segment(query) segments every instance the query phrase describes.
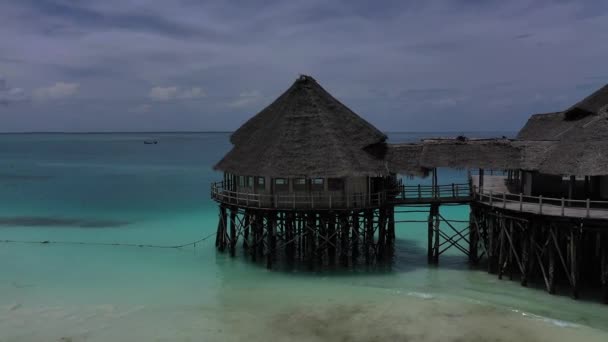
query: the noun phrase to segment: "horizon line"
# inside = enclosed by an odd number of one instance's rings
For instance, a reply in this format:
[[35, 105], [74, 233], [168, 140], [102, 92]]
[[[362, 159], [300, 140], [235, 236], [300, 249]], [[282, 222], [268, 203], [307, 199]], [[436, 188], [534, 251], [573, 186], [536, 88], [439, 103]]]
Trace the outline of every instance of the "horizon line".
[[[173, 131], [27, 131], [5, 132], [0, 132], [1, 135], [14, 134], [149, 134], [154, 133], [158, 134], [171, 133], [180, 133], [184, 134], [193, 133], [231, 133], [235, 132], [234, 130], [230, 131], [216, 130], [218, 131], [198, 131], [177, 130]], [[456, 134], [467, 133], [476, 133], [499, 132], [515, 132], [518, 130], [433, 130], [435, 131], [427, 130], [421, 130], [419, 131], [381, 131], [388, 134], [403, 133], [452, 133]]]

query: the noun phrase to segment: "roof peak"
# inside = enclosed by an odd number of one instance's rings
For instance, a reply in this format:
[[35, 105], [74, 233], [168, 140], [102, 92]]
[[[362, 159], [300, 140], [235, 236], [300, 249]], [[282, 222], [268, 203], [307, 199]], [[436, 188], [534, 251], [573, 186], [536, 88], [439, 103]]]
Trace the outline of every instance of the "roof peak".
[[316, 83], [316, 81], [312, 76], [304, 74], [300, 74], [296, 82], [302, 82], [311, 81]]

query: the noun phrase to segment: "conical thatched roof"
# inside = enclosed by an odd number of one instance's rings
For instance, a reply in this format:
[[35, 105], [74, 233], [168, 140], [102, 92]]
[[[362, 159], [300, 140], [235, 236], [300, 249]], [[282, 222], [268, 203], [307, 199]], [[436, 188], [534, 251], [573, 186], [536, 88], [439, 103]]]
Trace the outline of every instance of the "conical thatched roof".
[[311, 76], [300, 76], [290, 88], [271, 104], [240, 127], [231, 137], [233, 148], [214, 168], [236, 174], [281, 177], [339, 177], [353, 175], [383, 175], [388, 174], [384, 159], [386, 136], [333, 97], [318, 84]]

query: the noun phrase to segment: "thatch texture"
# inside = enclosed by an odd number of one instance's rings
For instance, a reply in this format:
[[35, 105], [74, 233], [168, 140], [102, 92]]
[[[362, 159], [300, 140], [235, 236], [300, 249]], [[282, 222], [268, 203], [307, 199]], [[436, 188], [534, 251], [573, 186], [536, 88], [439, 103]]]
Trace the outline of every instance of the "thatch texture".
[[608, 84], [606, 85], [576, 104], [569, 108], [565, 113], [565, 118], [568, 120], [575, 120], [582, 117], [589, 115], [596, 115], [600, 113], [608, 104]]
[[557, 113], [535, 114], [530, 117], [524, 126], [519, 132], [517, 136], [517, 140], [556, 140], [572, 126], [572, 121], [568, 121], [564, 120], [564, 112], [555, 112]]
[[500, 169], [509, 168], [515, 165], [519, 165], [520, 155], [520, 151], [512, 146], [511, 142], [506, 139], [480, 139], [470, 140], [448, 139], [443, 139], [439, 140], [425, 140], [423, 143], [423, 149], [420, 162], [421, 166], [428, 168], [440, 167], [459, 168], [471, 168]]
[[248, 121], [230, 137], [234, 147], [214, 168], [236, 174], [281, 177], [317, 177], [372, 176], [386, 175], [389, 173], [384, 158], [386, 136], [333, 97], [312, 78], [308, 76], [301, 76], [289, 89], [270, 105]]
[[523, 148], [522, 163], [522, 169], [538, 171], [542, 173], [558, 175], [580, 175], [593, 176], [608, 175], [608, 84], [564, 112], [533, 115], [519, 133], [517, 137], [520, 141], [518, 143]]
[[404, 143], [400, 144], [388, 144], [388, 151], [386, 155], [386, 159], [390, 170], [395, 173], [404, 174], [414, 176], [426, 176], [430, 170], [421, 166], [420, 161], [423, 148], [422, 144], [408, 143]]
[[608, 175], [608, 114], [604, 113], [591, 117], [593, 120], [584, 119], [578, 120], [575, 125], [564, 134], [560, 140], [555, 143], [555, 146], [546, 153], [544, 158], [538, 167], [538, 170], [543, 173], [566, 175], [580, 175], [593, 176]]

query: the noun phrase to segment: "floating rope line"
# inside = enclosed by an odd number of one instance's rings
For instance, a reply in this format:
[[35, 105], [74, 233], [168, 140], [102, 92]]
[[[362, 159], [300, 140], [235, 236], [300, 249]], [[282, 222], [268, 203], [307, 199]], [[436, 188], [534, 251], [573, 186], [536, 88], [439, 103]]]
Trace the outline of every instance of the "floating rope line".
[[158, 248], [173, 249], [177, 249], [185, 247], [192, 246], [196, 247], [196, 244], [204, 241], [210, 238], [217, 233], [213, 233], [200, 239], [195, 241], [179, 245], [160, 245], [146, 244], [124, 243], [115, 243], [93, 242], [65, 241], [59, 241], [45, 240], [41, 241], [27, 240], [0, 240], [0, 243], [8, 243], [31, 244], [52, 244], [75, 245], [107, 246], [139, 247], [142, 248]]

